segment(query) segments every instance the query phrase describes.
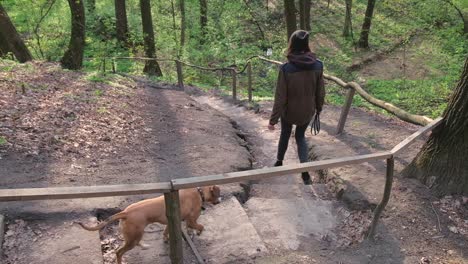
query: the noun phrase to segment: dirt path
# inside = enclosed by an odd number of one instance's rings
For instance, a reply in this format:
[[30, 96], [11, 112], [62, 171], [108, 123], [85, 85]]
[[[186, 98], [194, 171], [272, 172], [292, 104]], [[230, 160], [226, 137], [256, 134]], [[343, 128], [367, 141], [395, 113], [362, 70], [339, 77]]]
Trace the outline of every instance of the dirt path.
[[[115, 75], [97, 77], [90, 77], [82, 73], [61, 71], [57, 64], [35, 62], [31, 64], [11, 65], [11, 72], [0, 72], [0, 103], [0, 136], [7, 142], [0, 144], [0, 188], [46, 187], [158, 182], [176, 178], [221, 173], [251, 168], [251, 155], [228, 118], [213, 109], [199, 104], [183, 92], [162, 86], [158, 89], [143, 80], [135, 80]], [[123, 208], [133, 202], [149, 196], [120, 197], [28, 202], [0, 203], [0, 213], [7, 216], [7, 235], [4, 250], [7, 263], [35, 263], [23, 253], [29, 249], [46, 254], [50, 263], [66, 263], [66, 258], [54, 262], [54, 257], [85, 254], [85, 247], [81, 246], [82, 251], [63, 249], [65, 254], [48, 255], [46, 250], [56, 237], [76, 236], [88, 241], [99, 249], [101, 245], [96, 232], [94, 240], [78, 234], [76, 230], [70, 234], [65, 232], [74, 220], [88, 221], [90, 217], [102, 216], [109, 212], [98, 209]], [[232, 186], [231, 191], [241, 191], [240, 187]], [[25, 233], [28, 238], [16, 234]]]
[[[7, 145], [0, 145], [0, 186], [8, 188], [20, 187], [68, 186], [157, 182], [183, 177], [227, 172], [250, 168], [250, 154], [232, 126], [229, 119], [210, 108], [200, 105], [183, 92], [167, 89], [155, 89], [146, 83], [113, 75], [104, 78], [103, 82], [90, 82], [85, 74], [70, 72], [63, 72], [54, 64], [35, 63], [31, 66], [16, 66], [11, 73], [0, 73], [7, 81], [0, 91], [0, 97], [3, 106], [0, 110], [0, 135], [7, 140]], [[25, 94], [17, 94], [23, 83], [27, 86]], [[108, 201], [100, 205], [108, 205]]]

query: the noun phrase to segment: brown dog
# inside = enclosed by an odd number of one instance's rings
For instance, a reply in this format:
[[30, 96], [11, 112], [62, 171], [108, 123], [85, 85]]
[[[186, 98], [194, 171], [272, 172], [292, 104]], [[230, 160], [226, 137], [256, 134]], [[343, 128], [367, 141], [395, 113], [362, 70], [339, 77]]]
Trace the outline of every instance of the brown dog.
[[[156, 198], [144, 200], [130, 205], [122, 211], [110, 217], [96, 226], [92, 227], [79, 223], [84, 229], [91, 231], [96, 231], [101, 229], [108, 224], [117, 220], [121, 220], [120, 225], [124, 240], [124, 245], [119, 248], [116, 253], [117, 257], [117, 263], [121, 264], [123, 254], [138, 245], [145, 248], [140, 242], [144, 233], [144, 229], [148, 224], [156, 222], [166, 225], [167, 223], [164, 195]], [[208, 187], [185, 189], [179, 191], [179, 196], [182, 221], [185, 220], [188, 228], [197, 230], [197, 234], [200, 235], [204, 228], [203, 225], [198, 224], [197, 221], [201, 213], [202, 205], [204, 201], [214, 204], [219, 203], [220, 189], [217, 185]], [[164, 242], [169, 239], [167, 225], [163, 235]]]

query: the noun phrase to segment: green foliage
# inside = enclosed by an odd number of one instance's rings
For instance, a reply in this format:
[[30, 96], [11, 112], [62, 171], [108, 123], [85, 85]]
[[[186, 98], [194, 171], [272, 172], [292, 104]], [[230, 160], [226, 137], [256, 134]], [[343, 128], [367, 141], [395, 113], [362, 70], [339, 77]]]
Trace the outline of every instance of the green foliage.
[[[99, 72], [91, 72], [86, 78], [87, 80], [91, 82], [102, 83], [107, 83], [109, 78], [107, 75]], [[95, 92], [98, 91], [97, 89]]]
[[5, 138], [1, 136], [0, 137], [0, 146], [5, 145], [8, 143], [6, 139], [7, 138]]
[[6, 59], [0, 58], [0, 71], [10, 72], [12, 70], [17, 66], [19, 65], [19, 63], [15, 61]]
[[[374, 97], [391, 102], [413, 113], [435, 116], [440, 115], [459, 76], [464, 59], [468, 53], [468, 41], [461, 33], [463, 24], [455, 9], [444, 1], [437, 0], [414, 1], [410, 0], [383, 0], [377, 2], [370, 34], [371, 52], [387, 49], [400, 40], [407, 40], [405, 45], [409, 48], [414, 46], [412, 55], [415, 60], [421, 62], [427, 70], [427, 75], [415, 79], [403, 75], [388, 81], [379, 75], [360, 82]], [[174, 23], [171, 1], [151, 1], [158, 58], [179, 58], [194, 64], [210, 67], [242, 67], [249, 56], [264, 55], [267, 48], [272, 48], [271, 59], [285, 61], [286, 43], [282, 1], [276, 1], [276, 7], [265, 8], [265, 1], [208, 1], [208, 23], [205, 37], [201, 35], [199, 0], [185, 0], [186, 12], [186, 45], [180, 50], [180, 13], [177, 0], [173, 0], [176, 9]], [[113, 65], [117, 72], [132, 74], [142, 74], [144, 63], [140, 61], [100, 59], [104, 57], [144, 57], [139, 0], [127, 0], [127, 12], [131, 47], [122, 47], [115, 38], [114, 0], [97, 0], [95, 13], [87, 13], [87, 30], [84, 69], [90, 82], [110, 82], [109, 76], [101, 73], [104, 67], [106, 72], [110, 72]], [[367, 0], [354, 0], [352, 14], [354, 38], [347, 39], [342, 37], [345, 10], [344, 1], [330, 1], [330, 7], [326, 1], [312, 1], [312, 47], [325, 64], [326, 72], [348, 81], [358, 79], [360, 73], [347, 71], [347, 67], [359, 58], [368, 55], [368, 51], [357, 50], [352, 43], [358, 39], [365, 11]], [[70, 13], [67, 1], [39, 0], [3, 0], [2, 4], [6, 9], [35, 57], [44, 60], [59, 61], [68, 44], [70, 31]], [[277, 66], [255, 60], [252, 65], [253, 73], [254, 100], [269, 100], [273, 98], [278, 70]], [[184, 83], [200, 86], [208, 89], [215, 88], [227, 94], [231, 91], [231, 76], [229, 72], [218, 72], [204, 71], [184, 66]], [[177, 82], [174, 62], [159, 62], [164, 75], [154, 80], [172, 83]], [[341, 105], [345, 99], [341, 88], [327, 84], [327, 102]], [[245, 98], [247, 94], [247, 77], [245, 73], [238, 77], [239, 96]], [[452, 0], [464, 13], [468, 14], [467, 0]], [[375, 109], [356, 95], [354, 105]], [[408, 38], [412, 32], [418, 32], [419, 46]], [[0, 70], [11, 71], [15, 66], [9, 63], [0, 65]], [[103, 96], [102, 91], [96, 89], [95, 96]], [[52, 2], [50, 12], [45, 15]]]
[[98, 97], [102, 96], [104, 93], [102, 90], [98, 89], [97, 88], [94, 92], [94, 95]]

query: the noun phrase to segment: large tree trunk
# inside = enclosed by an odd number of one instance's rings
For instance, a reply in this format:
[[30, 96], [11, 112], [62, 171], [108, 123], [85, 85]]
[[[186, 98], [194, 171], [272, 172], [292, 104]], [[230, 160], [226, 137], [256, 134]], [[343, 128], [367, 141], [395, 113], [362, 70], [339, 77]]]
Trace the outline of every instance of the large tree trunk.
[[360, 38], [358, 44], [359, 47], [364, 48], [369, 48], [369, 46], [368, 39], [371, 26], [371, 23], [376, 0], [368, 0], [368, 4], [366, 10], [364, 21], [362, 27]]
[[83, 56], [85, 43], [85, 10], [83, 0], [68, 0], [71, 12], [71, 36], [68, 48], [61, 60], [62, 67], [69, 69], [76, 70], [82, 67]]
[[299, 7], [300, 13], [300, 28], [307, 31], [310, 31], [311, 29], [310, 22], [311, 24], [310, 18], [311, 0], [301, 0], [299, 1], [300, 9]]
[[[144, 43], [146, 56], [149, 58], [156, 58], [155, 49], [155, 45], [153, 25], [152, 20], [151, 7], [150, 0], [140, 0], [140, 3], [142, 22], [144, 38]], [[162, 73], [158, 63], [156, 60], [148, 60], [145, 64], [144, 71], [146, 74], [151, 75], [162, 76]]]
[[0, 55], [5, 54], [11, 51], [20, 62], [24, 63], [24, 62], [32, 60], [31, 54], [23, 41], [16, 30], [8, 15], [6, 11], [0, 3]]
[[410, 165], [404, 169], [403, 175], [407, 177], [413, 177], [417, 178], [434, 190], [435, 193], [441, 196], [449, 194], [457, 194], [468, 195], [468, 88], [468, 57], [465, 62], [464, 69], [459, 82], [450, 99], [446, 109], [443, 115], [443, 121], [433, 132], [426, 143], [422, 148], [420, 152]]
[[344, 37], [350, 37], [352, 33], [352, 0], [345, 0], [346, 2], [346, 12], [344, 25], [343, 34]]
[[179, 0], [179, 4], [181, 16], [181, 28], [180, 45], [179, 56], [183, 57], [183, 52], [185, 44], [185, 31], [186, 27], [185, 4], [185, 0]]
[[126, 9], [126, 0], [115, 0], [115, 8], [116, 24], [116, 28], [117, 40], [122, 44], [126, 46], [127, 46], [129, 42], [128, 39], [128, 25]]
[[296, 10], [294, 0], [284, 0], [284, 9], [286, 22], [287, 34], [287, 39], [289, 42], [289, 39], [293, 32], [297, 30], [296, 14]]
[[9, 51], [10, 53], [10, 49], [7, 42], [6, 43], [6, 38], [3, 36], [1, 32], [0, 33], [0, 57], [4, 57]]
[[200, 6], [200, 25], [202, 38], [201, 39], [201, 43], [203, 43], [205, 41], [206, 37], [206, 33], [207, 33], [206, 29], [208, 20], [208, 11], [207, 0], [199, 0]]

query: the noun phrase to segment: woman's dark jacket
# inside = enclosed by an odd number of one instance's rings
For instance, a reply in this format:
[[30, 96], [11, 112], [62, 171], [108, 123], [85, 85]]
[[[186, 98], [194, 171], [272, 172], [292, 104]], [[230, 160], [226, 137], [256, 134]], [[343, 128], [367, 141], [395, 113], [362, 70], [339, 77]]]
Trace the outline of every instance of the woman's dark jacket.
[[325, 94], [323, 74], [323, 65], [321, 61], [317, 60], [313, 53], [306, 53], [288, 55], [288, 63], [281, 65], [278, 78], [273, 109], [270, 120], [271, 125], [277, 124], [280, 117], [289, 124], [302, 125], [310, 122], [316, 111], [321, 112], [324, 102]]

